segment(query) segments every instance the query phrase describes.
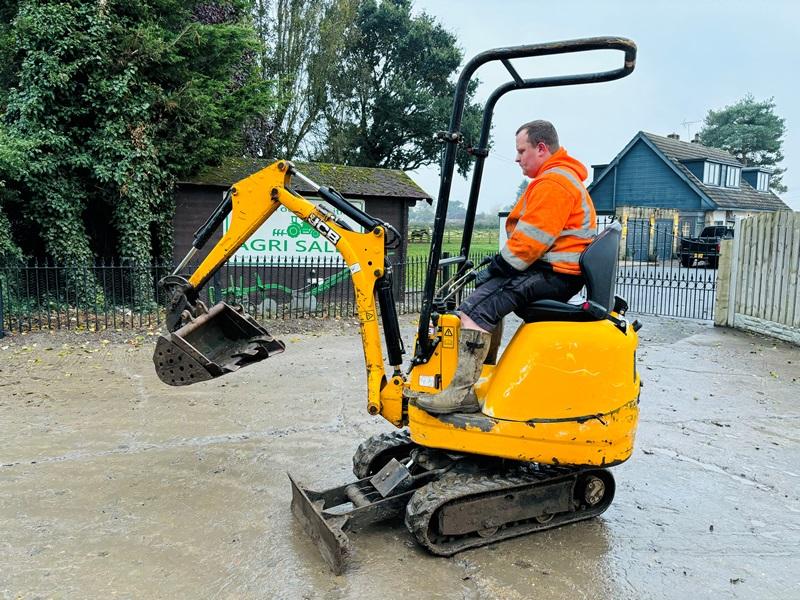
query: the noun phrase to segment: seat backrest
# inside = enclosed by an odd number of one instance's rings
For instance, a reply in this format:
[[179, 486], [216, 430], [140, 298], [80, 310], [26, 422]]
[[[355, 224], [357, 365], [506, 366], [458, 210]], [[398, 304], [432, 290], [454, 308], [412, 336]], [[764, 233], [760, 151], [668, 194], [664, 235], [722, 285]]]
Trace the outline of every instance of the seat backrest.
[[622, 226], [616, 221], [606, 227], [586, 248], [580, 256], [579, 263], [586, 282], [587, 300], [601, 306], [608, 312], [614, 307], [616, 273], [617, 269]]

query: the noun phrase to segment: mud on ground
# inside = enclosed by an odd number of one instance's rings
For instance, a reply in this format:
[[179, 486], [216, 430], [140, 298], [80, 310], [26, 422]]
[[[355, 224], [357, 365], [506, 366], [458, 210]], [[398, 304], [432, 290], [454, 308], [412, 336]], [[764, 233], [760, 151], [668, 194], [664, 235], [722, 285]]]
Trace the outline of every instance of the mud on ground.
[[[432, 557], [417, 547], [401, 523], [386, 523], [352, 536], [357, 555], [342, 577], [333, 577], [290, 514], [288, 472], [319, 489], [349, 481], [352, 452], [363, 438], [391, 427], [366, 413], [364, 371], [357, 325], [347, 321], [293, 325], [282, 321], [267, 326], [287, 343], [287, 352], [228, 377], [186, 388], [168, 388], [155, 377], [151, 361], [155, 332], [96, 334], [36, 334], [0, 339], [0, 596], [4, 598], [401, 598], [412, 594], [426, 598], [800, 598], [800, 435], [800, 349], [771, 340], [691, 322], [643, 317], [639, 363], [644, 383], [636, 451], [630, 461], [614, 469], [618, 487], [615, 503], [600, 518], [466, 552], [449, 559]], [[403, 326], [409, 334], [414, 325], [406, 316]]]

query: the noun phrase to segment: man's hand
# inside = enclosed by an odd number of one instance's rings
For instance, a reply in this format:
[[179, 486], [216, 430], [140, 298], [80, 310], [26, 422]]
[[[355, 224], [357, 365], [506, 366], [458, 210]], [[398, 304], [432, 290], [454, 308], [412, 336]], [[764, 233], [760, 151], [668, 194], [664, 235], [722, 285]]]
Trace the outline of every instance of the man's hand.
[[480, 264], [488, 264], [487, 268], [476, 273], [475, 280], [475, 287], [478, 288], [490, 279], [494, 277], [503, 277], [510, 278], [520, 273], [504, 260], [500, 254], [496, 254], [490, 259], [486, 259]]
[[496, 254], [489, 265], [487, 270], [490, 271], [493, 275], [507, 277], [511, 278], [520, 273], [505, 260], [500, 254]]

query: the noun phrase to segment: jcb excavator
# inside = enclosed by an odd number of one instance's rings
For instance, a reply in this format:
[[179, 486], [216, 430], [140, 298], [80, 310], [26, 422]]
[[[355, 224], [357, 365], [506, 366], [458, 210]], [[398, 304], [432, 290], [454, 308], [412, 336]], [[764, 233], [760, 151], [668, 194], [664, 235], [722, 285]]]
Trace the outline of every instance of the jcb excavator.
[[[353, 471], [357, 480], [333, 489], [312, 492], [292, 480], [292, 510], [336, 573], [342, 573], [351, 545], [345, 533], [393, 516], [404, 515], [407, 527], [419, 543], [435, 554], [448, 556], [465, 549], [597, 516], [612, 502], [616, 483], [607, 468], [630, 458], [637, 426], [640, 379], [635, 363], [638, 323], [625, 320], [626, 303], [613, 292], [621, 228], [617, 224], [602, 231], [583, 253], [580, 261], [586, 282], [586, 300], [579, 305], [542, 299], [524, 309], [523, 322], [495, 364], [485, 364], [475, 392], [482, 406], [480, 413], [432, 415], [414, 405], [414, 392], [434, 393], [447, 387], [456, 367], [460, 320], [454, 308], [465, 285], [474, 278], [476, 269], [468, 258], [484, 162], [489, 152], [489, 134], [495, 102], [512, 90], [604, 82], [624, 77], [634, 70], [636, 47], [632, 41], [614, 36], [494, 49], [480, 54], [467, 64], [457, 83], [449, 131], [438, 134], [445, 147], [423, 299], [413, 356], [404, 371], [403, 348], [393, 294], [392, 271], [385, 252], [399, 237], [398, 231], [347, 202], [336, 190], [309, 181], [290, 161], [280, 160], [236, 183], [194, 238], [192, 250], [163, 284], [168, 291], [167, 332], [157, 343], [153, 359], [160, 379], [171, 385], [188, 385], [224, 375], [283, 351], [285, 346], [240, 307], [220, 302], [208, 310], [197, 294], [213, 275], [281, 205], [300, 218], [339, 250], [352, 275], [366, 365], [368, 413], [381, 416], [398, 429], [364, 440], [353, 456]], [[486, 102], [479, 145], [471, 150], [475, 163], [459, 257], [441, 259], [443, 235], [467, 86], [477, 67], [494, 60], [503, 63], [512, 80], [496, 89]], [[611, 49], [624, 53], [623, 67], [605, 72], [523, 79], [510, 61], [517, 58]], [[180, 273], [228, 215], [229, 229], [187, 279]], [[358, 224], [357, 229], [292, 190], [292, 179], [303, 180], [323, 200]], [[445, 265], [455, 274], [446, 281], [436, 280]], [[385, 367], [379, 320], [382, 326], [389, 370]]]

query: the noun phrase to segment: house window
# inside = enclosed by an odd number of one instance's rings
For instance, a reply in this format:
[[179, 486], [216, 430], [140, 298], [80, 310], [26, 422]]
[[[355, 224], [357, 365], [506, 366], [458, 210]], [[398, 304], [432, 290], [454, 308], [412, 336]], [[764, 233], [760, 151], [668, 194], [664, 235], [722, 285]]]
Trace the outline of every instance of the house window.
[[763, 192], [768, 191], [769, 185], [769, 177], [770, 179], [769, 173], [763, 172], [758, 172], [757, 181], [757, 190]]
[[725, 179], [725, 187], [739, 187], [741, 169], [739, 168], [728, 166]]
[[720, 164], [717, 163], [705, 162], [704, 167], [703, 183], [711, 185], [719, 185], [720, 179]]

